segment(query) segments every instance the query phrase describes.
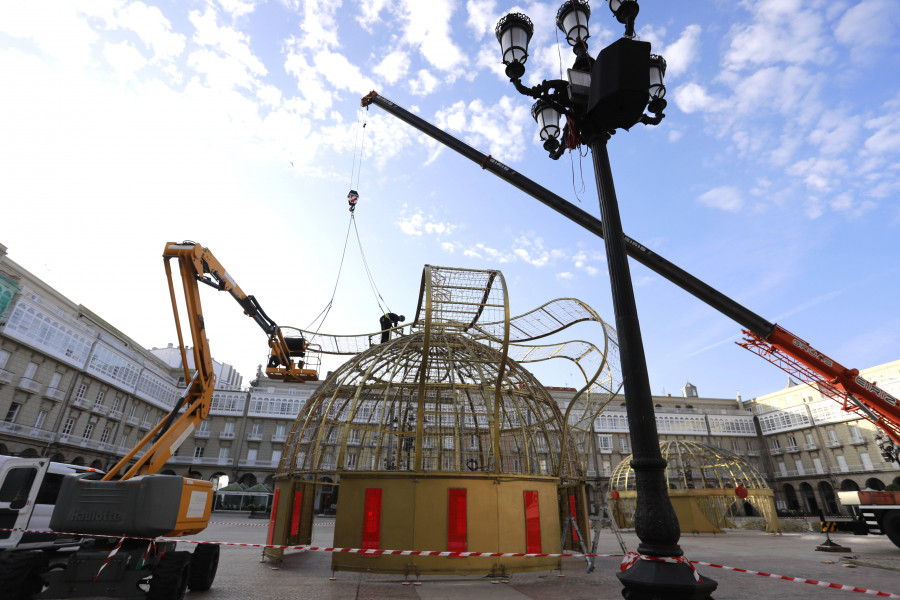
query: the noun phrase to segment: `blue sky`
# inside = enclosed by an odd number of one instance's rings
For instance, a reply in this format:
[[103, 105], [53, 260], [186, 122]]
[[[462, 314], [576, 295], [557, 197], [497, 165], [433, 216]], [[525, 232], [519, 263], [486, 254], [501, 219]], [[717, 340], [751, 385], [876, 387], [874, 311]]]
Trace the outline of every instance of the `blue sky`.
[[[413, 315], [423, 264], [503, 270], [515, 315], [558, 297], [578, 297], [614, 323], [602, 241], [376, 108], [361, 112], [358, 99], [373, 88], [599, 217], [590, 156], [567, 154], [554, 163], [540, 149], [528, 99], [518, 95], [503, 75], [493, 25], [508, 11], [526, 12], [536, 24], [525, 83], [558, 77], [574, 57], [553, 23], [558, 4], [489, 0], [169, 1], [165, 2], [96, 1], [0, 3], [0, 239], [15, 260], [148, 347], [176, 341], [160, 256], [165, 242], [191, 239], [209, 247], [279, 324], [306, 327], [331, 299], [349, 220], [345, 198], [352, 185], [361, 193], [355, 220], [378, 291], [393, 311]], [[609, 151], [626, 234], [848, 367], [864, 368], [900, 358], [897, 340], [900, 210], [900, 18], [893, 0], [642, 1], [636, 33], [667, 60], [668, 116], [658, 127], [638, 126], [611, 139]], [[706, 396], [751, 398], [783, 387], [786, 374], [735, 345], [740, 327], [634, 261], [631, 266], [653, 393], [678, 393], [688, 379]], [[203, 295], [210, 341], [216, 359], [236, 365], [248, 381], [266, 353], [265, 337], [227, 296]], [[346, 334], [374, 331], [380, 310], [352, 240], [324, 331]], [[595, 0], [590, 25], [593, 54], [623, 33], [604, 2]], [[560, 365], [537, 371], [548, 385], [576, 385], [574, 368]], [[564, 337], [600, 338], [587, 326]], [[361, 145], [364, 153], [356, 174], [353, 155]]]

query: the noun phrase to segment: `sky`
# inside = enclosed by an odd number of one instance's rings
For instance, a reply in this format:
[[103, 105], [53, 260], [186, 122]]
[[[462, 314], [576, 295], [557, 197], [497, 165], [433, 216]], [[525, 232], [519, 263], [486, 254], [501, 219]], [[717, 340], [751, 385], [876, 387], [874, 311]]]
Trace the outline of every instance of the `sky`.
[[[177, 341], [161, 258], [165, 243], [192, 240], [210, 248], [238, 283], [280, 325], [307, 328], [330, 305], [320, 331], [338, 334], [373, 333], [384, 307], [413, 318], [424, 264], [503, 271], [514, 316], [560, 297], [578, 297], [615, 325], [603, 241], [376, 107], [362, 111], [358, 100], [373, 89], [600, 218], [591, 158], [584, 148], [552, 162], [541, 149], [528, 98], [519, 95], [504, 75], [493, 26], [507, 12], [525, 12], [536, 25], [523, 80], [528, 86], [560, 76], [575, 58], [555, 24], [556, 3], [485, 0], [169, 0], [0, 2], [0, 240], [13, 260], [149, 348]], [[895, 0], [641, 0], [636, 35], [667, 59], [667, 116], [658, 127], [637, 126], [612, 138], [608, 150], [626, 234], [771, 322], [778, 323], [836, 361], [860, 369], [898, 359], [900, 244], [900, 19]], [[653, 394], [678, 394], [689, 380], [703, 397], [754, 397], [784, 388], [788, 375], [738, 346], [740, 326], [633, 260], [631, 271]], [[250, 379], [267, 354], [266, 337], [228, 296], [209, 290], [202, 298], [212, 353]], [[604, 2], [594, 0], [588, 43], [593, 56], [624, 33]], [[568, 363], [534, 368], [546, 385], [578, 385], [577, 371]], [[557, 339], [601, 340], [600, 327], [585, 324]], [[346, 199], [351, 187], [361, 195], [352, 229]]]

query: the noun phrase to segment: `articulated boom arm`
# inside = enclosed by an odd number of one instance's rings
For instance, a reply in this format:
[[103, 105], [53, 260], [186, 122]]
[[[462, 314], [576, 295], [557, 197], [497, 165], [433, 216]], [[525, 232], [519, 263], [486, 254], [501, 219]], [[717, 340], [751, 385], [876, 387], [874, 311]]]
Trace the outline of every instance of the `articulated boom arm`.
[[[102, 480], [111, 480], [148, 445], [147, 451], [120, 477], [126, 479], [143, 474], [158, 473], [166, 462], [209, 413], [216, 382], [212, 356], [206, 336], [198, 283], [203, 283], [231, 295], [249, 317], [253, 319], [269, 337], [270, 356], [266, 371], [270, 378], [291, 381], [308, 381], [317, 379], [317, 369], [305, 369], [302, 359], [307, 353], [307, 344], [303, 338], [285, 338], [277, 324], [265, 314], [255, 297], [245, 294], [209, 250], [194, 242], [166, 243], [163, 257], [175, 321], [187, 389], [167, 417], [150, 430], [144, 438], [104, 476]], [[178, 261], [189, 323], [195, 372], [192, 376], [182, 332], [170, 262], [174, 257]]]
[[896, 398], [859, 375], [859, 370], [845, 367], [816, 350], [800, 338], [777, 325], [766, 340], [748, 330], [744, 330], [744, 339], [739, 345], [762, 357], [800, 380], [814, 384], [824, 394], [841, 403], [843, 411], [854, 413], [876, 424], [892, 439], [895, 444], [900, 445], [900, 407]]
[[[858, 370], [845, 368], [815, 350], [804, 341], [751, 311], [633, 239], [625, 235], [625, 250], [627, 255], [746, 328], [744, 341], [740, 345], [765, 358], [774, 364], [808, 382], [818, 383], [822, 392], [841, 403], [843, 410], [857, 413], [878, 425], [900, 447], [900, 411], [896, 398], [859, 376]], [[375, 105], [465, 157], [598, 236], [603, 238], [603, 228], [600, 220], [488, 155], [482, 153], [373, 91], [361, 99], [361, 106]]]

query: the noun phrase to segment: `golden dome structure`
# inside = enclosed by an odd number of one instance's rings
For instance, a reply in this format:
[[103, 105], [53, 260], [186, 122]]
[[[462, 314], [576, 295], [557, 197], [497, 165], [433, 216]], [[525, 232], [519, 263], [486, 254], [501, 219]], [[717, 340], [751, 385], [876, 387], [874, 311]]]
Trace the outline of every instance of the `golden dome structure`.
[[[660, 442], [661, 454], [667, 463], [666, 479], [670, 497], [683, 533], [724, 533], [723, 528], [734, 527], [731, 518], [741, 516], [759, 516], [765, 519], [767, 532], [779, 532], [780, 527], [775, 508], [773, 492], [755, 467], [734, 453], [709, 445], [691, 441], [677, 440]], [[617, 492], [618, 498], [613, 508], [619, 527], [633, 527], [636, 493], [634, 472], [630, 465], [632, 458], [629, 454], [615, 469], [610, 480], [610, 489]]]
[[[567, 515], [570, 501], [576, 508], [576, 519], [585, 527], [585, 456], [591, 423], [620, 387], [614, 330], [582, 302], [572, 299], [555, 300], [519, 317], [510, 318], [505, 280], [500, 272], [425, 266], [415, 321], [395, 330], [393, 339], [366, 347], [367, 336], [325, 336], [303, 331], [303, 336], [322, 347], [322, 353], [349, 354], [351, 358], [327, 377], [304, 406], [289, 435], [275, 482], [285, 495], [301, 503], [293, 508], [296, 519], [281, 518], [287, 544], [303, 543], [311, 524], [316, 486], [335, 483], [338, 490], [334, 545], [374, 551], [379, 549], [444, 551], [560, 553], [561, 516]], [[496, 573], [558, 567], [559, 558], [523, 558], [398, 556], [334, 553], [332, 569], [413, 573], [463, 572]], [[586, 382], [564, 411], [523, 364], [563, 357], [576, 363]], [[544, 345], [526, 344], [583, 321], [600, 322], [603, 339], [599, 345], [581, 341]], [[557, 500], [561, 493], [566, 499], [566, 512]]]

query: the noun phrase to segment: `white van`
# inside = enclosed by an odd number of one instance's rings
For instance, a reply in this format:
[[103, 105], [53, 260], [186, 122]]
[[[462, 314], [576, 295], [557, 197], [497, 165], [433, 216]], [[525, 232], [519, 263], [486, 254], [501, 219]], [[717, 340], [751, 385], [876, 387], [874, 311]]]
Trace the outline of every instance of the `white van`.
[[46, 458], [25, 458], [0, 456], [0, 550], [17, 549], [54, 549], [81, 544], [81, 536], [50, 532], [50, 520], [59, 492], [63, 477], [68, 474], [90, 472], [95, 470], [79, 466], [53, 462]]

